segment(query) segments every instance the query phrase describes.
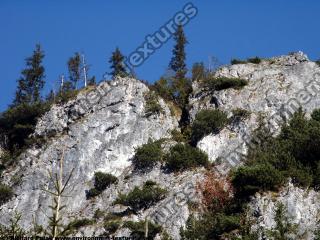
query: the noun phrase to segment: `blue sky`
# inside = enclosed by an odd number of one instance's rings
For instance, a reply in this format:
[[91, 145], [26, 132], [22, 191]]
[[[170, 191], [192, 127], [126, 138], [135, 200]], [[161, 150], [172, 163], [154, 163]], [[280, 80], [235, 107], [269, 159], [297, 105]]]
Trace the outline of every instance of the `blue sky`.
[[[59, 75], [67, 72], [66, 62], [75, 51], [83, 51], [91, 68], [90, 73], [100, 80], [105, 72], [109, 71], [108, 58], [117, 45], [124, 55], [128, 55], [138, 47], [144, 40], [145, 36], [155, 32], [189, 1], [165, 0], [158, 1], [136, 0], [110, 0], [106, 1], [92, 0], [57, 0], [53, 1], [47, 0], [0, 0], [0, 7], [0, 54], [1, 85], [0, 92], [0, 111], [4, 110], [12, 101], [16, 87], [16, 81], [25, 65], [24, 59], [31, 55], [36, 43], [40, 43], [45, 51], [44, 65], [46, 69], [46, 79], [47, 83], [44, 94], [55, 85]], [[320, 1], [312, 0], [237, 0], [209, 1], [200, 0], [192, 2], [198, 9], [198, 15], [184, 28], [189, 42], [187, 49], [187, 60], [189, 69], [195, 61], [208, 62], [208, 56], [215, 56], [221, 63], [228, 64], [231, 58], [245, 58], [253, 56], [269, 57], [284, 54], [293, 51], [302, 50], [312, 59], [320, 59], [320, 21], [319, 17], [320, 7]], [[136, 71], [139, 78], [152, 82], [158, 79], [165, 71], [170, 60], [173, 41], [171, 40], [154, 54], [140, 67]]]

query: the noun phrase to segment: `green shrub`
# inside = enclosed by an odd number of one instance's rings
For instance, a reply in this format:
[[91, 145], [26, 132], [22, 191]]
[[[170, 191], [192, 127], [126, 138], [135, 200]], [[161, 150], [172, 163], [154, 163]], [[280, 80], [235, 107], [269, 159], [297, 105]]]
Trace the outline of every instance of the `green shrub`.
[[[132, 222], [134, 221], [128, 221], [124, 223], [123, 227], [129, 228], [132, 231], [131, 236], [135, 238], [133, 239], [145, 239], [146, 221]], [[162, 227], [149, 221], [147, 224], [148, 224], [148, 235], [147, 239], [154, 239], [158, 233], [159, 233], [162, 231]]]
[[232, 177], [232, 183], [234, 187], [236, 192], [236, 196], [240, 198], [246, 198], [252, 195], [261, 190], [263, 191], [272, 190], [276, 190], [280, 185], [283, 181], [283, 176], [280, 171], [276, 169], [270, 164], [259, 164], [251, 166], [243, 166], [238, 168], [235, 172]]
[[157, 202], [165, 198], [167, 191], [159, 187], [156, 183], [151, 181], [146, 181], [142, 188], [136, 187], [130, 192], [126, 195], [124, 194], [120, 194], [114, 203], [129, 206], [134, 210], [137, 211], [142, 209], [146, 209], [148, 208]]
[[200, 149], [189, 146], [191, 145], [183, 144], [179, 143], [172, 147], [170, 149], [169, 153], [166, 154], [164, 158], [166, 162], [168, 168], [172, 171], [181, 171], [186, 170], [190, 168], [201, 166], [207, 167], [209, 164], [208, 158], [207, 154], [200, 150]]
[[117, 183], [118, 180], [117, 177], [116, 177], [111, 174], [100, 172], [96, 172], [94, 176], [94, 188], [90, 189], [87, 193], [87, 199], [93, 198], [94, 197], [100, 194], [108, 187], [112, 184]]
[[262, 60], [260, 59], [262, 58], [256, 57], [252, 58], [249, 58], [246, 60], [232, 59], [231, 62], [232, 65], [238, 64], [242, 64], [251, 63], [257, 64], [261, 63]]
[[311, 117], [312, 119], [316, 121], [320, 121], [320, 109], [316, 109], [312, 112]]
[[147, 118], [148, 117], [155, 114], [159, 114], [163, 112], [163, 110], [160, 104], [159, 103], [159, 99], [155, 92], [151, 91], [147, 92], [144, 97], [146, 102], [145, 110], [145, 114]]
[[246, 60], [234, 59], [232, 59], [231, 62], [232, 65], [239, 64], [245, 64], [248, 62]]
[[6, 111], [0, 115], [0, 127], [1, 137], [5, 136], [7, 140], [7, 144], [5, 148], [12, 153], [16, 152], [17, 150], [22, 149], [27, 146], [26, 141], [33, 132], [35, 128], [38, 118], [50, 109], [50, 104], [46, 103], [37, 103], [32, 105], [26, 104], [22, 104], [16, 107], [10, 108]]
[[199, 219], [197, 219], [191, 215], [188, 220], [186, 224], [186, 229], [181, 228], [180, 232], [182, 239], [187, 240], [201, 239], [202, 240], [210, 239], [215, 240], [221, 239], [221, 234], [228, 233], [240, 227], [240, 220], [238, 216], [236, 216], [221, 214], [207, 213]]
[[103, 226], [104, 226], [105, 231], [109, 233], [107, 234], [112, 234], [116, 232], [119, 228], [121, 226], [121, 222], [119, 221], [108, 221], [106, 222], [105, 222]]
[[247, 80], [237, 78], [233, 78], [221, 77], [217, 78], [209, 77], [203, 81], [202, 86], [206, 88], [210, 91], [218, 91], [230, 88], [236, 89], [240, 89], [242, 88], [248, 84]]
[[61, 104], [67, 103], [69, 101], [76, 98], [79, 92], [79, 90], [71, 89], [67, 90], [61, 92], [61, 90], [55, 97], [55, 102]]
[[291, 177], [293, 184], [304, 187], [313, 187], [317, 190], [320, 189], [320, 151], [319, 147], [320, 143], [320, 122], [316, 120], [316, 113], [313, 114], [313, 119], [307, 120], [304, 113], [301, 109], [293, 115], [290, 121], [283, 125], [280, 134], [276, 137], [266, 134], [258, 134], [259, 141], [254, 137], [256, 143], [250, 146], [248, 154], [245, 161], [245, 165], [236, 170], [233, 176], [233, 182], [236, 192], [242, 197], [247, 197], [258, 191], [272, 190], [276, 190], [279, 185], [287, 181]]
[[162, 159], [162, 155], [163, 155], [161, 147], [161, 141], [156, 141], [154, 142], [150, 140], [149, 139], [148, 143], [143, 145], [135, 150], [135, 155], [133, 159], [133, 164], [136, 169], [143, 170], [148, 170], [155, 166], [156, 163], [161, 161]]
[[217, 133], [228, 123], [228, 119], [226, 114], [223, 112], [217, 109], [213, 110], [202, 110], [197, 113], [194, 121], [191, 128], [191, 144], [195, 146], [199, 140], [200, 140], [205, 136], [212, 133]]
[[252, 58], [248, 58], [247, 62], [248, 61], [250, 63], [258, 64], [261, 63], [261, 58], [260, 58], [256, 56], [257, 57]]
[[92, 225], [96, 222], [95, 221], [90, 219], [85, 218], [83, 219], [76, 219], [71, 222], [64, 228], [64, 232], [67, 233], [67, 232], [70, 233], [74, 232], [82, 227], [90, 225]]
[[96, 172], [95, 174], [95, 178], [94, 187], [99, 191], [103, 191], [109, 186], [112, 184], [116, 183], [118, 181], [117, 177], [113, 176], [112, 174], [100, 172]]
[[0, 206], [9, 201], [14, 195], [14, 193], [12, 189], [8, 186], [0, 183]]

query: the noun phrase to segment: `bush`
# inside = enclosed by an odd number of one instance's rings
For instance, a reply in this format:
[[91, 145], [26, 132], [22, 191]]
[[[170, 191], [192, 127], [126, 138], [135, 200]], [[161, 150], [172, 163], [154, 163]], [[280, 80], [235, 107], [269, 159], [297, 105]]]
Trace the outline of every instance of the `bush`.
[[260, 58], [256, 56], [257, 57], [252, 58], [248, 58], [247, 62], [248, 61], [250, 63], [258, 64], [261, 63], [261, 58]]
[[22, 104], [16, 107], [9, 108], [6, 112], [2, 113], [0, 117], [0, 126], [1, 138], [5, 137], [7, 139], [5, 149], [13, 153], [17, 151], [18, 149], [22, 149], [27, 146], [26, 141], [33, 132], [35, 128], [38, 118], [50, 109], [50, 104], [46, 103], [37, 103], [32, 105], [26, 104]]
[[90, 189], [87, 193], [87, 199], [93, 198], [94, 197], [100, 194], [108, 187], [112, 184], [116, 183], [118, 181], [117, 177], [116, 177], [111, 174], [109, 174], [101, 172], [96, 172], [94, 176], [94, 188]]
[[201, 197], [201, 201], [204, 208], [214, 213], [222, 211], [230, 202], [233, 195], [233, 191], [231, 183], [228, 179], [223, 177], [219, 176], [212, 172], [207, 172], [204, 177], [197, 185], [197, 191]]
[[104, 226], [105, 231], [109, 234], [113, 234], [114, 233], [118, 230], [121, 225], [121, 222], [119, 221], [109, 221], [105, 222], [103, 226]]
[[135, 155], [133, 159], [134, 168], [142, 170], [146, 170], [150, 169], [155, 166], [156, 163], [161, 161], [162, 159], [162, 155], [163, 155], [161, 147], [161, 141], [158, 141], [154, 142], [149, 140], [148, 143], [143, 145], [135, 150]]
[[204, 240], [209, 239], [216, 240], [221, 239], [221, 235], [232, 231], [240, 227], [240, 220], [238, 216], [234, 216], [222, 214], [217, 214], [207, 213], [199, 219], [197, 219], [191, 215], [188, 220], [186, 224], [186, 229], [181, 228], [180, 233], [182, 239], [187, 240], [202, 239]]
[[121, 193], [114, 203], [129, 206], [135, 211], [148, 208], [157, 202], [165, 198], [167, 191], [159, 187], [156, 183], [151, 181], [147, 181], [143, 186], [142, 188], [136, 187], [130, 192], [126, 195]]
[[14, 193], [12, 189], [8, 186], [0, 183], [0, 206], [9, 201], [14, 195]]
[[281, 183], [283, 183], [284, 178], [280, 171], [276, 169], [270, 164], [266, 163], [267, 164], [259, 164], [251, 166], [243, 166], [238, 168], [235, 172], [232, 177], [232, 183], [235, 189], [236, 197], [242, 198], [246, 198], [252, 195], [261, 190], [264, 191], [271, 190], [275, 190], [279, 187]]
[[94, 187], [99, 191], [103, 191], [109, 186], [112, 184], [117, 182], [118, 181], [117, 177], [116, 177], [111, 174], [100, 172], [96, 172], [95, 174], [95, 178]]
[[155, 114], [159, 114], [163, 112], [163, 110], [160, 104], [159, 105], [159, 101], [158, 97], [155, 92], [151, 91], [149, 91], [149, 92], [145, 94], [145, 102], [146, 100], [145, 113], [146, 117], [148, 117]]
[[248, 84], [247, 80], [242, 79], [238, 78], [231, 78], [223, 77], [215, 78], [209, 77], [203, 81], [202, 86], [206, 88], [210, 91], [218, 91], [230, 88], [236, 89], [240, 89], [247, 85]]
[[245, 64], [248, 62], [246, 60], [234, 59], [232, 59], [231, 62], [232, 65], [239, 64]]
[[64, 228], [64, 232], [66, 233], [70, 233], [70, 234], [74, 232], [82, 227], [90, 225], [92, 225], [96, 222], [94, 220], [90, 220], [90, 219], [85, 218], [83, 219], [76, 219], [71, 222]]
[[312, 112], [311, 117], [312, 119], [316, 121], [320, 121], [320, 109], [316, 109]]
[[256, 57], [252, 58], [249, 58], [246, 60], [232, 59], [231, 62], [232, 65], [238, 64], [242, 64], [251, 63], [257, 64], [261, 63], [262, 60], [260, 59], [262, 58]]
[[207, 167], [209, 165], [208, 158], [207, 154], [202, 151], [199, 149], [190, 146], [186, 144], [182, 144], [180, 143], [170, 148], [170, 152], [164, 156], [168, 169], [172, 170], [173, 171], [179, 171], [186, 170], [190, 168], [201, 166]]
[[134, 239], [145, 239], [145, 236], [146, 224], [148, 224], [148, 238], [146, 239], [154, 239], [158, 233], [159, 233], [162, 231], [162, 227], [160, 225], [154, 224], [151, 222], [146, 223], [146, 221], [132, 222], [134, 221], [128, 221], [124, 223], [123, 227], [129, 228], [132, 231], [131, 236]]
[[191, 142], [194, 147], [200, 139], [201, 140], [204, 136], [205, 136], [212, 133], [217, 133], [228, 123], [228, 119], [226, 114], [223, 112], [219, 110], [200, 110], [202, 111], [198, 112], [192, 125], [191, 130]]

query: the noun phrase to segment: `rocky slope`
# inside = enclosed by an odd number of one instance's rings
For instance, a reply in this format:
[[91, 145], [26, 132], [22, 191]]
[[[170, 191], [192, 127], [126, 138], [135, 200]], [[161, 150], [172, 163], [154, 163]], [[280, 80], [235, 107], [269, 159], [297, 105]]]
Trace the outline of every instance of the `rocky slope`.
[[216, 135], [210, 135], [204, 138], [198, 143], [198, 147], [208, 153], [210, 159], [214, 161], [219, 157], [223, 161], [217, 168], [222, 174], [227, 172], [231, 167], [239, 165], [241, 161], [241, 156], [247, 152], [249, 142], [251, 138], [252, 132], [258, 125], [261, 118], [265, 125], [275, 134], [279, 131], [284, 119], [290, 118], [295, 111], [300, 107], [309, 114], [316, 108], [320, 107], [320, 67], [315, 63], [310, 61], [301, 51], [287, 56], [282, 56], [264, 60], [259, 64], [247, 63], [249, 64], [239, 64], [220, 68], [215, 74], [216, 77], [226, 77], [246, 79], [249, 84], [240, 90], [230, 89], [214, 92], [207, 91], [199, 86], [199, 82], [194, 84], [194, 93], [190, 100], [192, 108], [190, 113], [193, 118], [200, 109], [211, 109], [218, 108], [226, 111], [230, 117], [234, 109], [245, 109], [250, 113], [250, 117], [229, 126]]
[[[143, 220], [147, 218], [164, 226], [167, 232], [175, 239], [180, 239], [179, 230], [185, 223], [189, 216], [188, 203], [199, 200], [195, 193], [195, 185], [201, 180], [203, 169], [186, 172], [179, 174], [165, 173], [159, 165], [150, 172], [144, 174], [133, 171], [131, 163], [135, 148], [147, 142], [149, 138], [156, 140], [162, 138], [169, 137], [172, 129], [178, 128], [178, 119], [172, 115], [168, 105], [161, 98], [159, 102], [164, 112], [147, 117], [145, 113], [146, 102], [144, 96], [149, 90], [145, 84], [137, 80], [129, 78], [122, 78], [109, 82], [104, 82], [95, 88], [83, 91], [73, 100], [64, 105], [55, 106], [39, 120], [34, 135], [48, 140], [40, 149], [35, 147], [26, 151], [20, 158], [19, 165], [7, 170], [4, 175], [4, 181], [13, 187], [16, 195], [11, 201], [0, 207], [0, 223], [6, 224], [14, 211], [23, 212], [22, 227], [30, 228], [33, 217], [39, 225], [47, 225], [45, 213], [51, 203], [51, 197], [42, 189], [52, 189], [47, 172], [57, 169], [64, 151], [64, 171], [66, 176], [74, 167], [75, 170], [70, 182], [69, 197], [64, 199], [65, 209], [65, 223], [81, 218], [92, 218], [96, 210], [118, 213], [126, 211], [123, 207], [112, 204], [119, 193], [126, 193], [150, 179], [158, 183], [169, 191], [167, 198], [145, 211], [124, 216], [124, 220]], [[190, 114], [192, 119], [200, 109], [218, 108], [227, 112], [230, 117], [234, 109], [241, 108], [250, 112], [249, 118], [232, 123], [218, 134], [206, 136], [198, 143], [198, 147], [208, 153], [210, 160], [215, 161], [219, 158], [220, 163], [217, 168], [224, 175], [231, 167], [239, 165], [242, 154], [246, 153], [252, 131], [258, 126], [261, 116], [276, 135], [281, 119], [288, 117], [300, 106], [309, 113], [320, 105], [320, 68], [301, 52], [290, 55], [264, 60], [259, 64], [248, 63], [222, 67], [214, 74], [218, 77], [236, 77], [248, 80], [248, 85], [240, 90], [230, 89], [214, 92], [201, 88], [199, 83], [194, 83], [194, 93], [190, 99]], [[287, 193], [278, 193], [279, 201], [288, 202], [289, 211], [298, 213], [292, 215], [292, 222], [303, 222], [301, 232], [305, 231], [310, 226], [311, 231], [316, 225], [308, 225], [308, 221], [318, 220], [319, 205], [315, 202], [318, 194], [290, 187]], [[118, 177], [119, 181], [103, 192], [101, 196], [91, 200], [86, 200], [86, 191], [92, 187], [93, 177], [95, 171], [111, 173]], [[262, 217], [256, 220], [257, 226], [272, 228], [274, 203], [272, 194], [267, 194], [252, 201], [252, 211], [258, 209]], [[103, 233], [102, 223], [98, 221], [95, 225], [81, 228], [78, 234], [90, 235]], [[115, 233], [119, 236], [128, 235], [128, 229], [122, 229]], [[306, 203], [311, 206], [307, 212], [303, 207]]]

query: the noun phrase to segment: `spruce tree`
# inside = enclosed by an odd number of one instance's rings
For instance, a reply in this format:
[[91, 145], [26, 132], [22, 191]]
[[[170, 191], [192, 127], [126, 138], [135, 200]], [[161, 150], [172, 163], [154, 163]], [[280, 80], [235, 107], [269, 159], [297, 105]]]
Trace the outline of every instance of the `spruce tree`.
[[75, 89], [77, 88], [77, 84], [80, 80], [81, 76], [81, 57], [79, 53], [77, 51], [72, 58], [71, 56], [68, 61], [68, 67], [69, 75], [69, 79], [72, 84], [73, 89]]
[[45, 84], [45, 70], [42, 65], [42, 61], [44, 57], [44, 53], [41, 49], [41, 45], [37, 44], [32, 56], [27, 58], [26, 59], [26, 68], [21, 71], [21, 76], [22, 75], [18, 81], [18, 86], [16, 91], [16, 95], [12, 106], [17, 106], [23, 103], [27, 104], [31, 104], [36, 103], [41, 101], [41, 91]]
[[109, 67], [113, 70], [110, 73], [114, 79], [116, 76], [125, 77], [129, 75], [126, 70], [124, 63], [124, 57], [120, 51], [118, 47], [117, 47], [115, 51], [113, 52], [111, 57], [109, 61], [110, 64], [111, 62], [111, 67]]
[[[174, 35], [174, 39], [176, 43], [172, 52], [173, 54], [172, 58], [170, 62], [169, 67], [174, 73], [173, 82], [174, 94], [177, 104], [182, 108], [183, 112], [185, 111], [188, 103], [188, 97], [192, 89], [190, 80], [186, 78], [187, 70], [185, 60], [186, 60], [185, 45], [188, 43], [186, 38], [184, 32], [182, 25], [179, 25], [175, 34]], [[187, 118], [187, 116], [183, 116], [183, 118]], [[185, 121], [187, 120], [182, 120]]]
[[184, 32], [182, 25], [179, 25], [174, 35], [174, 39], [176, 43], [172, 52], [173, 56], [169, 65], [169, 66], [175, 73], [175, 78], [177, 79], [181, 79], [185, 78], [187, 71], [185, 60], [186, 60], [185, 45], [188, 43], [186, 38]]

